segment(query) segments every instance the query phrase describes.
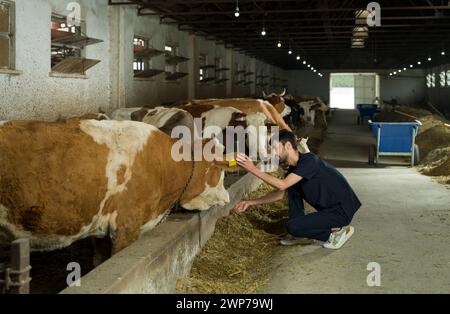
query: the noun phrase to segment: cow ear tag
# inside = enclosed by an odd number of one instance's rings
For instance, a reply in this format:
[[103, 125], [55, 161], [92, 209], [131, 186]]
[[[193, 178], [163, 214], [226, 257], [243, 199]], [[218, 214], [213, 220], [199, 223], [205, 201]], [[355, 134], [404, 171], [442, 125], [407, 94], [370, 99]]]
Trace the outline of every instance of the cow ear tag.
[[229, 167], [233, 167], [237, 166], [237, 161], [236, 160], [232, 160], [228, 162]]

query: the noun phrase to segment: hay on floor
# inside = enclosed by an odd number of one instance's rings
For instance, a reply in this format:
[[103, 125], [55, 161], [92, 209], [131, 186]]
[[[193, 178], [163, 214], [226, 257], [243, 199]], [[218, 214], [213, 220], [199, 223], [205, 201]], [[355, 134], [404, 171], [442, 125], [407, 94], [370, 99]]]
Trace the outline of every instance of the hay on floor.
[[[277, 245], [277, 240], [286, 233], [285, 226], [288, 216], [286, 200], [274, 204], [257, 206], [249, 209], [246, 213], [239, 215], [233, 213], [229, 216], [221, 219], [217, 222], [214, 234], [194, 261], [189, 277], [179, 279], [177, 286], [177, 293], [214, 294], [232, 294], [255, 293], [265, 284], [270, 264], [269, 262]], [[272, 188], [264, 184], [259, 190], [249, 195], [248, 199], [258, 198], [271, 192]]]

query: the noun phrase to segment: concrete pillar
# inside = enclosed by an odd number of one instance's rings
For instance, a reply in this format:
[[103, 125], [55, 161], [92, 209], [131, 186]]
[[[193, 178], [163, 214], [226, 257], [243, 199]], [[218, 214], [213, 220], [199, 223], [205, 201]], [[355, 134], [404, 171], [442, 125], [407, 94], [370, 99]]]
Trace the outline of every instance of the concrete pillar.
[[233, 93], [233, 89], [235, 76], [234, 74], [236, 70], [234, 66], [233, 50], [231, 49], [225, 49], [225, 59], [226, 67], [230, 69], [230, 71], [228, 71], [229, 79], [226, 83], [226, 97], [228, 98], [232, 97]]
[[190, 32], [188, 35], [188, 48], [187, 57], [191, 60], [188, 64], [188, 72], [189, 74], [187, 79], [188, 81], [187, 87], [188, 89], [188, 99], [194, 99], [198, 96], [197, 87], [198, 60], [198, 56], [196, 36]]

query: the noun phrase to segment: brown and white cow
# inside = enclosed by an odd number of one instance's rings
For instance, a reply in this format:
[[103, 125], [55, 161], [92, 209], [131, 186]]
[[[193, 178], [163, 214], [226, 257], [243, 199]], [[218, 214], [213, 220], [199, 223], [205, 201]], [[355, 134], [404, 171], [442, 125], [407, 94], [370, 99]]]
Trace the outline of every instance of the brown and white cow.
[[142, 122], [155, 126], [162, 131], [170, 136], [174, 127], [180, 126], [184, 126], [188, 128], [192, 135], [194, 130], [194, 121], [192, 116], [187, 112], [179, 108], [174, 108], [158, 107], [154, 108], [140, 107], [135, 108], [121, 108], [114, 111], [111, 115], [111, 120], [124, 121], [128, 120]]
[[[112, 237], [113, 252], [117, 252], [137, 239], [141, 233], [155, 227], [168, 212], [169, 207], [181, 197], [180, 204], [186, 209], [206, 210], [214, 205], [223, 205], [229, 202], [229, 195], [223, 186], [224, 170], [228, 167], [228, 162], [186, 161], [175, 162], [171, 157], [171, 151], [175, 140], [151, 125], [130, 121], [73, 120], [61, 122], [12, 121], [0, 123], [0, 161], [2, 165], [0, 172], [0, 244], [4, 245], [17, 238], [29, 238], [32, 251], [48, 251], [66, 247], [77, 240], [92, 236], [97, 237]], [[186, 191], [182, 195], [182, 190], [187, 185]], [[189, 181], [193, 169], [193, 176]]]
[[246, 143], [251, 152], [257, 152], [259, 146], [267, 143], [267, 133], [260, 133], [258, 128], [266, 126], [266, 116], [260, 112], [250, 113], [245, 113], [233, 107], [227, 107], [215, 106], [208, 104], [190, 104], [180, 107], [184, 110], [190, 113], [195, 118], [201, 119], [202, 123], [202, 129], [200, 133], [203, 137], [208, 138], [218, 134], [219, 132], [223, 137], [223, 144], [226, 144], [226, 140], [225, 136], [230, 135], [234, 137], [235, 133], [228, 133], [227, 127], [238, 127], [240, 126], [247, 131]]
[[214, 106], [225, 107], [232, 107], [237, 109], [247, 114], [257, 113], [261, 113], [265, 115], [267, 123], [276, 125], [283, 129], [287, 130], [292, 131], [291, 129], [283, 119], [279, 112], [275, 108], [275, 107], [268, 102], [263, 100], [257, 99], [253, 99], [236, 98], [232, 99], [225, 99], [213, 100], [209, 99], [203, 100], [194, 100], [190, 102], [192, 105], [201, 104], [206, 104]]
[[293, 98], [297, 100], [303, 100], [299, 104], [304, 111], [305, 115], [304, 113], [303, 119], [304, 123], [309, 123], [314, 126], [322, 127], [326, 129], [327, 127], [326, 115], [329, 109], [320, 97], [312, 97], [298, 96]]

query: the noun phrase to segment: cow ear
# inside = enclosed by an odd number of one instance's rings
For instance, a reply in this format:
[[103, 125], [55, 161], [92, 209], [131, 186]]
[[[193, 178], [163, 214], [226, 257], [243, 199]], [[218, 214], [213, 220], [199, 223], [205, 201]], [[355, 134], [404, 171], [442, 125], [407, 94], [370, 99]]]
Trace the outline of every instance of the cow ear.
[[281, 92], [283, 93], [278, 96], [283, 97], [285, 96], [287, 91], [286, 88], [285, 88], [283, 92]]

